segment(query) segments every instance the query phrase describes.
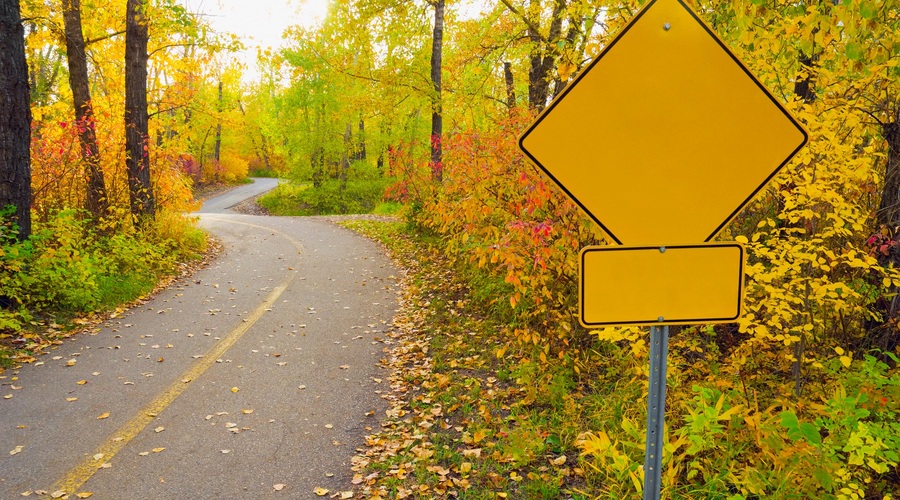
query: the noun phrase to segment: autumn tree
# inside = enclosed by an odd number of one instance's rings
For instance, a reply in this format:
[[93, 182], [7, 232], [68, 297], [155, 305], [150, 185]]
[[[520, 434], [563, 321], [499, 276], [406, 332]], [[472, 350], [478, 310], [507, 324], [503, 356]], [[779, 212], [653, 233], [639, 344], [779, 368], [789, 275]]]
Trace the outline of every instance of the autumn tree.
[[443, 176], [442, 153], [443, 128], [442, 105], [442, 80], [441, 76], [442, 66], [443, 37], [445, 0], [433, 0], [434, 14], [433, 32], [431, 52], [431, 79], [433, 87], [433, 94], [431, 98], [432, 123], [431, 134], [431, 163], [432, 177], [436, 182], [441, 182]]
[[86, 207], [96, 219], [107, 215], [108, 203], [104, 178], [100, 160], [100, 151], [96, 134], [96, 126], [90, 89], [81, 16], [81, 0], [65, 0], [63, 12], [65, 41], [69, 73], [69, 82], [72, 93], [78, 137], [80, 143], [87, 181], [86, 192]]
[[28, 70], [25, 57], [24, 33], [18, 0], [0, 0], [0, 209], [11, 205], [15, 207], [15, 214], [12, 220], [19, 226], [17, 235], [20, 240], [25, 240], [31, 234], [31, 181], [30, 158], [31, 118], [29, 102]]
[[153, 216], [155, 211], [155, 202], [150, 177], [150, 167], [147, 98], [148, 27], [147, 6], [145, 0], [128, 0], [126, 11], [125, 65], [125, 138], [126, 156], [131, 212], [135, 217]]

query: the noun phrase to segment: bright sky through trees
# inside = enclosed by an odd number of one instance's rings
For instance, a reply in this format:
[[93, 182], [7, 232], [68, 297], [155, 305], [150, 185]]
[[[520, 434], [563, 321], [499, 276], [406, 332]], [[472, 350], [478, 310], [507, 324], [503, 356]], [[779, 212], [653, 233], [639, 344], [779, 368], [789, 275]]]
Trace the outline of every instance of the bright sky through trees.
[[244, 81], [256, 80], [258, 76], [256, 66], [257, 47], [279, 47], [283, 44], [282, 35], [287, 26], [300, 25], [311, 28], [321, 23], [327, 12], [329, 0], [180, 0], [190, 11], [203, 14], [215, 30], [221, 33], [232, 33], [238, 36], [247, 48], [236, 56], [246, 67], [244, 74]]

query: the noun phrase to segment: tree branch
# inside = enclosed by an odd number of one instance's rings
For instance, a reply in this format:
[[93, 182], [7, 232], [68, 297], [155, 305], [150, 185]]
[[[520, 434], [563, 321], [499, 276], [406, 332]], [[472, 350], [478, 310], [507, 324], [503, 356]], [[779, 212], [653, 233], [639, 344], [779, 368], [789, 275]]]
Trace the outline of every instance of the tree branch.
[[534, 33], [545, 43], [550, 43], [544, 36], [540, 34], [540, 30], [539, 26], [535, 25], [534, 22], [529, 19], [520, 11], [516, 8], [507, 0], [500, 0], [508, 9], [522, 20], [528, 27]]
[[99, 37], [87, 40], [85, 40], [84, 45], [86, 47], [94, 43], [106, 40], [125, 33], [124, 29], [106, 35]]
[[192, 47], [198, 45], [194, 43], [177, 43], [175, 44], [169, 44], [161, 46], [148, 53], [148, 57], [150, 57], [159, 51], [174, 47]]

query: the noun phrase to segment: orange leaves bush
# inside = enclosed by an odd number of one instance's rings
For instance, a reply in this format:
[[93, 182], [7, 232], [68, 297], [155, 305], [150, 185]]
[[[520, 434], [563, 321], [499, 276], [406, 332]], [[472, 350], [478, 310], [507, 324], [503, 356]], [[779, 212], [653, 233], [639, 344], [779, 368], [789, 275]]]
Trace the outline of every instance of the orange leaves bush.
[[516, 137], [533, 117], [519, 116], [501, 122], [487, 130], [453, 134], [444, 140], [443, 182], [438, 187], [426, 179], [430, 173], [425, 166], [403, 179], [392, 191], [413, 197], [415, 209], [412, 215], [416, 223], [440, 235], [449, 256], [480, 271], [487, 303], [508, 320], [508, 333], [524, 343], [543, 346], [543, 359], [552, 354], [561, 357], [574, 340], [579, 344], [587, 340], [587, 332], [579, 327], [576, 318], [577, 256], [582, 246], [599, 242], [598, 234], [586, 217], [532, 165], [523, 158], [516, 145]]

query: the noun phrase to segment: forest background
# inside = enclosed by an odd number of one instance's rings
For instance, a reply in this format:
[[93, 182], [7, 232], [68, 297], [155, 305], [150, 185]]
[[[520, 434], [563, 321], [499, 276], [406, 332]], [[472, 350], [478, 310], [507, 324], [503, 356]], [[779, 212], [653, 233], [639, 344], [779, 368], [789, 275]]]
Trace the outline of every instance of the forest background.
[[[241, 43], [171, 0], [97, 2], [21, 0], [30, 97], [30, 238], [23, 239], [21, 217], [7, 210], [0, 250], [2, 359], [21, 362], [55, 338], [64, 323], [145, 293], [180, 262], [203, 253], [207, 240], [183, 214], [193, 209], [192, 185], [242, 181], [249, 173], [291, 180], [259, 202], [276, 214], [399, 212], [405, 224], [371, 229], [388, 241], [409, 238], [434, 251], [464, 284], [463, 296], [423, 302], [437, 316], [463, 307], [490, 336], [491, 354], [468, 369], [434, 365], [424, 381], [446, 393], [442, 408], [461, 424], [460, 436], [450, 439], [437, 427], [367, 463], [367, 492], [384, 496], [500, 490], [543, 496], [629, 497], [642, 490], [642, 426], [647, 366], [646, 332], [631, 327], [586, 331], [575, 321], [579, 249], [606, 241], [598, 228], [517, 151], [516, 137], [646, 2], [599, 0], [498, 0], [474, 10], [450, 1], [335, 0], [321, 26], [289, 28], [284, 35], [287, 49], [259, 51], [257, 82], [243, 82], [245, 68], [231, 58]], [[720, 236], [745, 243], [748, 250], [746, 314], [736, 324], [677, 328], [671, 342], [664, 495], [673, 498], [883, 498], [900, 495], [900, 376], [897, 369], [900, 243], [900, 4], [893, 0], [699, 1], [688, 2], [811, 134], [809, 144]], [[128, 139], [128, 18], [147, 30], [146, 131], [135, 154]], [[470, 390], [485, 385], [475, 374], [487, 370], [509, 398], [478, 406]], [[128, 162], [145, 160], [149, 183], [134, 185]], [[467, 385], [468, 396], [445, 390], [451, 379]], [[413, 425], [429, 421], [420, 398]], [[430, 341], [455, 331], [444, 324]], [[77, 62], [79, 31], [85, 62]]]

